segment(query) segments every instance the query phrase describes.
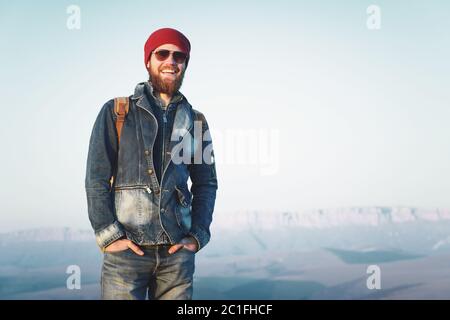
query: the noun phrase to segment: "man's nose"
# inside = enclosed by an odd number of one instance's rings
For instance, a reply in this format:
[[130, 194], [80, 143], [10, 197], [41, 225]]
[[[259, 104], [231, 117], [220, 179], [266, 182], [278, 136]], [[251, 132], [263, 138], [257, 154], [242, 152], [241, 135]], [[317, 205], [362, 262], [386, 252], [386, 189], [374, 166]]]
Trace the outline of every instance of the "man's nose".
[[175, 58], [174, 60], [173, 53], [171, 53], [168, 58], [167, 61], [168, 63], [172, 65], [176, 65]]

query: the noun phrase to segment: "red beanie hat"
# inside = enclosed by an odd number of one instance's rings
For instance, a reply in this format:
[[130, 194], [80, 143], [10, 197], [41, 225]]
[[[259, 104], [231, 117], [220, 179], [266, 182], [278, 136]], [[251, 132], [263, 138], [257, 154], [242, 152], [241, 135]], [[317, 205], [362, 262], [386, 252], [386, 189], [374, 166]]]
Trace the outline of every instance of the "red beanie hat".
[[188, 64], [191, 46], [189, 40], [180, 32], [174, 29], [170, 28], [163, 28], [155, 31], [151, 34], [145, 44], [144, 49], [144, 62], [146, 66], [152, 51], [164, 44], [173, 44], [179, 47], [183, 52], [187, 54], [186, 65]]

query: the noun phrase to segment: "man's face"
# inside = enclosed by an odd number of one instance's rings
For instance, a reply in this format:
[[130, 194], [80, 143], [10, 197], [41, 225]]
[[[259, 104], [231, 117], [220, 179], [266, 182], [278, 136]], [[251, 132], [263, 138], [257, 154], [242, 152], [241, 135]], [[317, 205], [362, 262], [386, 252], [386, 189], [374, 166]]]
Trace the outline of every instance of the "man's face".
[[[178, 46], [171, 44], [165, 44], [160, 46], [153, 51], [147, 64], [147, 68], [149, 71], [150, 80], [154, 89], [158, 92], [173, 96], [178, 91], [182, 84], [186, 66], [186, 62], [178, 63], [174, 60], [173, 53], [175, 51], [183, 51]], [[172, 52], [165, 61], [159, 61], [154, 53], [160, 50], [168, 50]]]

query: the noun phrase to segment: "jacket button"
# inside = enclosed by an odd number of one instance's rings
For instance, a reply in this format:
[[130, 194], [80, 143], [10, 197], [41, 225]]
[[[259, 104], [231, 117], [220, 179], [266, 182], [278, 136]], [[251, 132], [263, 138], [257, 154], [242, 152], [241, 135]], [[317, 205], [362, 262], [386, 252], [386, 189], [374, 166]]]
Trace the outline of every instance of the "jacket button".
[[161, 214], [162, 212], [164, 214], [166, 211], [163, 207], [161, 210]]
[[153, 170], [151, 169], [150, 170], [149, 168], [148, 173], [150, 176], [153, 172]]
[[154, 194], [159, 194], [160, 193], [160, 189], [159, 188], [155, 190], [154, 189]]
[[145, 150], [145, 155], [149, 155], [150, 151], [149, 153], [149, 150]]

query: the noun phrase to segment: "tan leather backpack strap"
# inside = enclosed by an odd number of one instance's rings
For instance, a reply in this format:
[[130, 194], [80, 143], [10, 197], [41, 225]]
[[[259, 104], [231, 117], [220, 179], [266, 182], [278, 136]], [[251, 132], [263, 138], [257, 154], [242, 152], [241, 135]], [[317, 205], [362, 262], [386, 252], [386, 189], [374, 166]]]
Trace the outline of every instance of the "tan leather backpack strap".
[[[120, 141], [122, 128], [125, 120], [125, 118], [129, 110], [129, 98], [127, 97], [118, 97], [114, 99], [114, 111], [117, 117], [116, 121], [116, 125], [118, 141], [118, 146], [120, 146]], [[110, 180], [110, 185], [113, 186], [114, 180], [114, 175]]]
[[118, 97], [114, 99], [114, 111], [117, 116], [116, 125], [117, 132], [119, 145], [120, 143], [121, 133], [125, 118], [129, 110], [129, 98], [127, 97]]

